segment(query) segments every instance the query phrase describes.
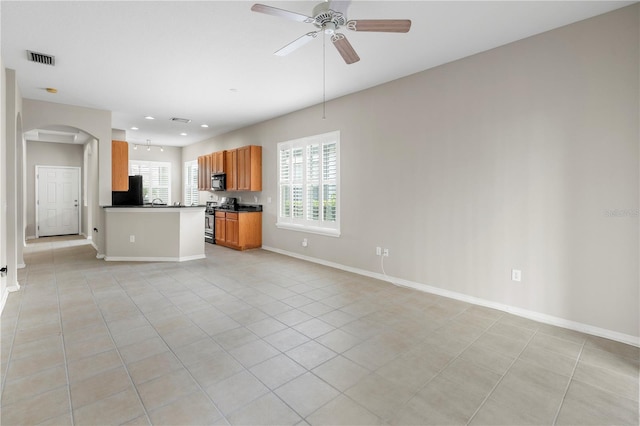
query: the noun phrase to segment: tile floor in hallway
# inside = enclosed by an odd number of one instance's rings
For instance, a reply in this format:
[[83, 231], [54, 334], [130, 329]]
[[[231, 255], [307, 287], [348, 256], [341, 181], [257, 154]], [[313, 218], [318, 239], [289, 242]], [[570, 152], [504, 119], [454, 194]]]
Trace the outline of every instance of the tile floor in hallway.
[[1, 317], [2, 425], [94, 425], [127, 424], [183, 425], [234, 424], [365, 424], [464, 424], [481, 425], [506, 424], [638, 424], [639, 348], [535, 322], [501, 312], [421, 292], [261, 250], [241, 252], [207, 244], [205, 260], [180, 263], [114, 263], [95, 259], [95, 251], [84, 239], [53, 238], [29, 243], [25, 250], [26, 268], [19, 271], [22, 290], [10, 294]]

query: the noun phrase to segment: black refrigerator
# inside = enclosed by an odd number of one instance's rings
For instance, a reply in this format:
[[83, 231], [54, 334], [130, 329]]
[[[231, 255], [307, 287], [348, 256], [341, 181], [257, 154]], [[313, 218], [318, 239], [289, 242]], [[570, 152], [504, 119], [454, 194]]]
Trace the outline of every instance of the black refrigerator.
[[130, 205], [132, 206], [143, 205], [143, 177], [139, 174], [134, 176], [129, 176], [129, 191], [112, 191], [112, 206], [123, 205]]

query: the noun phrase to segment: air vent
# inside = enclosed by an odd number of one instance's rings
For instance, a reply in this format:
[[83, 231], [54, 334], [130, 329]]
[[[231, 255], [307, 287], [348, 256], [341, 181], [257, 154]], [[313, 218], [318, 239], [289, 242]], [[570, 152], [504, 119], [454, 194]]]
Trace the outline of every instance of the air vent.
[[27, 50], [27, 54], [28, 56], [28, 60], [34, 62], [47, 65], [55, 66], [55, 58], [54, 56], [36, 52]]
[[191, 119], [179, 118], [174, 117], [170, 119], [170, 121], [183, 123], [187, 124], [191, 122], [192, 121]]

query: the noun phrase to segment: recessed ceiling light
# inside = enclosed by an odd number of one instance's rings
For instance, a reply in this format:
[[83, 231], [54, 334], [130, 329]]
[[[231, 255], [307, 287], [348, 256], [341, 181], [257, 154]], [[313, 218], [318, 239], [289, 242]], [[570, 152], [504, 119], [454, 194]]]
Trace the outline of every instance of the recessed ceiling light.
[[201, 124], [200, 128], [201, 127], [203, 128], [207, 128], [210, 127], [206, 124]]
[[148, 120], [154, 120], [155, 118], [151, 116], [145, 116], [144, 118]]
[[139, 128], [138, 128], [134, 126], [135, 127], [131, 127], [131, 130], [139, 130]]
[[183, 133], [185, 132], [179, 134], [182, 136], [187, 136], [187, 133]]
[[53, 94], [57, 93], [57, 90], [58, 89], [49, 87], [45, 89], [48, 93], [52, 93]]

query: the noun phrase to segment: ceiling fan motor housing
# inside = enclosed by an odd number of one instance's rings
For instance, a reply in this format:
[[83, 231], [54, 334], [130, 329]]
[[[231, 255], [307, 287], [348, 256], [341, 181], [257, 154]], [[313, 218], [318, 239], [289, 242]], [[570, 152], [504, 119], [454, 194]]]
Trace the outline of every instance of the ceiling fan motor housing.
[[329, 5], [326, 1], [315, 6], [313, 10], [314, 21], [313, 24], [317, 27], [324, 30], [329, 34], [331, 34], [341, 26], [346, 25], [346, 18], [342, 13], [329, 9]]

